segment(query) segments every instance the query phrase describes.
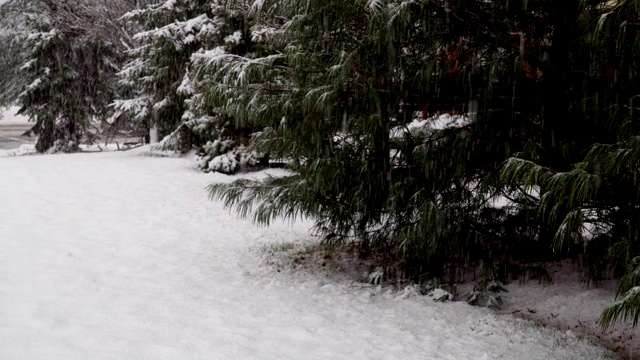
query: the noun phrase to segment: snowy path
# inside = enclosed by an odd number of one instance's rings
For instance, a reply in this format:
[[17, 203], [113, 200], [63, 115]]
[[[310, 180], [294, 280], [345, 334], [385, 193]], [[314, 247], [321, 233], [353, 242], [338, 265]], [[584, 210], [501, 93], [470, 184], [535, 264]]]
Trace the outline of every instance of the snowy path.
[[368, 359], [597, 359], [603, 352], [586, 341], [564, 340], [559, 334], [459, 303], [434, 303], [423, 297], [401, 299], [393, 294], [350, 288], [348, 282], [277, 273], [261, 265], [250, 248], [260, 242], [294, 241], [308, 237], [308, 224], [276, 225], [266, 229], [237, 218], [207, 199], [204, 187], [213, 181], [230, 181], [228, 176], [197, 173], [188, 159], [148, 157], [131, 152], [48, 156], [6, 157], [0, 159], [0, 359]]

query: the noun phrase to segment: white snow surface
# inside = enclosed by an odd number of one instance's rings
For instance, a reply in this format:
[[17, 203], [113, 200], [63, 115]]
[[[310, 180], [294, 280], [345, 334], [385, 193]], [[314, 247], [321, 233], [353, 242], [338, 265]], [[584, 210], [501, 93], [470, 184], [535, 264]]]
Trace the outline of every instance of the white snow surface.
[[606, 353], [584, 339], [547, 329], [543, 330], [526, 321], [457, 302], [438, 303], [409, 291], [399, 294], [378, 286], [354, 287], [352, 280], [309, 272], [277, 271], [260, 258], [259, 247], [272, 243], [318, 241], [309, 234], [310, 223], [276, 224], [263, 229], [228, 212], [221, 203], [208, 200], [205, 187], [212, 182], [229, 182], [235, 177], [201, 173], [193, 168], [193, 159], [148, 156], [148, 147], [122, 152], [0, 158], [0, 359], [343, 359], [599, 359]]
[[3, 149], [0, 149], [0, 157], [17, 156], [21, 156], [34, 154], [36, 153], [35, 144], [22, 144], [16, 149], [11, 149], [7, 150]]
[[515, 282], [507, 286], [508, 292], [503, 295], [504, 304], [500, 312], [530, 319], [542, 324], [556, 328], [565, 332], [565, 336], [586, 336], [595, 339], [601, 344], [615, 350], [621, 359], [640, 359], [640, 328], [632, 328], [632, 320], [619, 322], [610, 328], [603, 330], [598, 323], [600, 315], [605, 308], [614, 302], [617, 286], [617, 281], [607, 280], [588, 286], [581, 280], [581, 273], [575, 264], [569, 260], [549, 265], [553, 283], [540, 282], [536, 280], [529, 280], [525, 283]]

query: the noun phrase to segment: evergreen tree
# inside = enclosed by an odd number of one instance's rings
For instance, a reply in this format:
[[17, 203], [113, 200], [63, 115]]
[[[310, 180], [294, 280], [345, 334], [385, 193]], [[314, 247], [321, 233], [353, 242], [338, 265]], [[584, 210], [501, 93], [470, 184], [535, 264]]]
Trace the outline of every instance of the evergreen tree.
[[27, 31], [24, 17], [20, 16], [18, 12], [19, 8], [13, 3], [5, 3], [0, 5], [0, 48], [4, 49], [0, 55], [0, 106], [9, 106], [16, 102], [20, 92], [19, 88], [25, 85], [26, 80], [19, 68], [26, 60], [27, 52], [20, 39], [23, 33]]
[[198, 152], [200, 156], [198, 164], [201, 170], [231, 173], [257, 166], [265, 166], [269, 160], [267, 155], [256, 151], [253, 141], [256, 133], [261, 127], [255, 126], [237, 113], [226, 109], [230, 102], [235, 100], [229, 92], [224, 96], [219, 96], [218, 89], [219, 83], [215, 76], [216, 66], [210, 59], [221, 54], [250, 58], [254, 58], [260, 49], [260, 43], [251, 27], [252, 21], [247, 3], [240, 1], [218, 1], [211, 3], [211, 14], [213, 22], [219, 26], [211, 35], [208, 45], [192, 55], [188, 72], [179, 91], [188, 92], [191, 96], [187, 103], [188, 110], [183, 117], [185, 121], [184, 125], [199, 141]]
[[[626, 272], [620, 291], [628, 295], [603, 316], [603, 324], [639, 311], [635, 260], [638, 255], [637, 182], [638, 9], [636, 2], [524, 1], [520, 2], [375, 0], [346, 2], [338, 1], [265, 0], [254, 3], [257, 30], [264, 30], [266, 52], [248, 56], [216, 52], [208, 53], [211, 102], [222, 103], [235, 119], [265, 126], [255, 142], [259, 151], [288, 160], [291, 176], [211, 185], [211, 197], [224, 199], [226, 204], [266, 225], [276, 216], [315, 218], [317, 229], [330, 241], [357, 240], [365, 250], [374, 248], [400, 259], [406, 272], [418, 281], [424, 275], [455, 280], [456, 270], [483, 264], [488, 284], [522, 271], [540, 271], [538, 263], [579, 253], [585, 256], [587, 275], [593, 277], [611, 264]], [[444, 111], [470, 114], [450, 126], [435, 126], [433, 114]], [[508, 207], [496, 207], [493, 201], [499, 196], [507, 199]], [[426, 125], [410, 131], [419, 116]], [[585, 237], [585, 225], [594, 235]]]
[[[254, 201], [263, 201], [255, 213], [256, 220], [267, 223], [275, 216], [307, 215], [316, 218], [318, 229], [329, 239], [339, 240], [356, 236], [365, 248], [376, 247], [394, 253], [403, 259], [406, 270], [417, 277], [428, 271], [442, 276], [445, 265], [454, 257], [482, 259], [495, 250], [487, 246], [517, 230], [495, 234], [485, 231], [487, 219], [479, 217], [484, 204], [472, 188], [501, 164], [510, 148], [522, 147], [523, 134], [518, 129], [527, 118], [508, 119], [502, 114], [513, 111], [513, 105], [501, 99], [513, 72], [504, 70], [519, 54], [519, 39], [506, 35], [492, 21], [482, 24], [482, 41], [473, 38], [478, 29], [469, 28], [470, 21], [454, 17], [452, 4], [436, 2], [366, 1], [348, 2], [326, 1], [313, 3], [272, 1], [261, 4], [262, 26], [271, 29], [276, 54], [254, 59], [218, 54], [210, 60], [218, 66], [219, 97], [232, 97], [237, 117], [245, 117], [269, 127], [258, 139], [262, 151], [291, 160], [292, 176], [258, 182], [240, 181], [234, 184], [212, 186], [212, 195], [222, 197], [246, 214]], [[479, 102], [496, 112], [479, 112], [458, 127], [392, 136], [414, 120], [416, 111], [435, 113], [440, 110], [467, 112]], [[526, 77], [525, 69], [515, 69], [516, 77]], [[487, 3], [485, 12], [497, 11]]]
[[146, 128], [157, 126], [162, 136], [168, 135], [179, 126], [185, 107], [185, 96], [177, 91], [185, 74], [191, 54], [201, 46], [202, 35], [206, 35], [209, 25], [209, 20], [206, 14], [208, 7], [206, 1], [169, 1], [149, 5], [144, 8], [131, 11], [123, 16], [123, 20], [133, 25], [138, 31], [133, 37], [137, 42], [135, 47], [129, 50], [129, 61], [120, 73], [122, 83], [132, 88], [131, 94], [135, 97], [124, 100], [117, 100], [114, 104], [118, 117], [121, 113], [131, 113], [136, 121]]
[[123, 18], [133, 23], [141, 29], [134, 37], [140, 44], [129, 52], [132, 60], [121, 72], [123, 83], [132, 87], [135, 98], [115, 101], [116, 114], [130, 112], [138, 122], [159, 127], [163, 136], [167, 136], [161, 144], [163, 148], [184, 151], [189, 150], [194, 146], [198, 147], [201, 158], [199, 162], [201, 168], [206, 171], [235, 172], [244, 165], [249, 166], [258, 164], [264, 157], [247, 147], [252, 130], [220, 110], [220, 104], [210, 100], [208, 92], [207, 62], [202, 60], [204, 54], [213, 50], [233, 54], [246, 54], [250, 49], [249, 28], [246, 5], [239, 1], [203, 1], [184, 0], [180, 1], [168, 1], [130, 12]]
[[15, 99], [21, 107], [20, 112], [26, 115], [35, 123], [30, 131], [38, 135], [36, 151], [75, 151], [82, 140], [92, 142], [93, 134], [86, 131], [91, 125], [91, 120], [106, 118], [108, 105], [114, 96], [115, 74], [118, 69], [118, 43], [119, 29], [116, 25], [117, 12], [123, 10], [123, 2], [116, 2], [107, 8], [89, 0], [63, 4], [47, 0], [32, 1], [14, 0], [3, 4], [7, 16], [16, 16], [25, 31], [18, 41], [20, 48], [11, 54], [13, 62], [24, 60], [18, 71], [13, 71], [9, 79], [15, 79], [19, 88], [16, 96], [13, 87], [5, 98], [7, 102]]
[[584, 253], [587, 280], [600, 280], [611, 269], [614, 273], [623, 275], [619, 289], [622, 298], [603, 313], [601, 320], [602, 326], [608, 326], [619, 320], [632, 319], [635, 327], [640, 316], [640, 298], [637, 291], [640, 284], [638, 261], [640, 257], [640, 230], [637, 221], [640, 211], [638, 174], [640, 149], [637, 100], [640, 90], [638, 76], [640, 69], [640, 27], [638, 23], [640, 11], [635, 1], [621, 1], [613, 3], [597, 3], [583, 6], [577, 23], [586, 24], [584, 35], [579, 43], [580, 48], [573, 55], [574, 59], [587, 59], [581, 64], [582, 73], [575, 71], [568, 73], [575, 78], [570, 80], [572, 88], [583, 90], [564, 93], [565, 98], [574, 95], [573, 99], [564, 100], [564, 105], [574, 122], [569, 150], [575, 154], [571, 163], [566, 166], [545, 166], [537, 149], [526, 154], [518, 154], [507, 162], [502, 170], [502, 177], [505, 183], [539, 187], [543, 190], [536, 209], [544, 223], [552, 224], [553, 246], [558, 250], [573, 248]]

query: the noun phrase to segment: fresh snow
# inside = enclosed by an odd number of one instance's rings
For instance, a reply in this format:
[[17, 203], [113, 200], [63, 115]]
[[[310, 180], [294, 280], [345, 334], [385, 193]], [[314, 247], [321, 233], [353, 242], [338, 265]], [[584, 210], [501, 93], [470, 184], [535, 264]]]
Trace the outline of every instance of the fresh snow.
[[[126, 146], [115, 143], [110, 143], [108, 144], [94, 144], [90, 145], [84, 144], [80, 144], [79, 147], [83, 153], [99, 152], [113, 151], [124, 150], [129, 150], [132, 148]], [[0, 158], [4, 157], [19, 156], [30, 155], [34, 155], [37, 153], [36, 149], [35, 144], [31, 143], [29, 144], [21, 144], [18, 148], [14, 149], [0, 149]]]
[[35, 154], [36, 153], [35, 144], [23, 144], [18, 147], [19, 148], [6, 150], [4, 149], [0, 149], [0, 158], [2, 157], [15, 156], [19, 156]]
[[234, 177], [195, 171], [194, 159], [150, 156], [146, 147], [125, 152], [19, 157], [0, 157], [0, 359], [334, 359], [598, 359], [609, 355], [581, 337], [539, 327], [525, 321], [459, 302], [434, 302], [431, 297], [419, 296], [411, 287], [397, 293], [380, 286], [355, 286], [353, 279], [310, 271], [278, 271], [264, 259], [263, 247], [317, 242], [309, 232], [310, 222], [278, 223], [263, 229], [230, 213], [218, 202], [209, 201], [204, 187], [213, 182], [231, 182]]
[[617, 281], [611, 280], [600, 281], [597, 285], [586, 286], [582, 280], [580, 270], [570, 260], [548, 266], [554, 282], [549, 283], [530, 280], [525, 283], [516, 282], [506, 286], [509, 292], [504, 295], [505, 302], [500, 312], [530, 319], [546, 326], [557, 328], [565, 332], [565, 336], [586, 336], [595, 339], [601, 344], [617, 351], [620, 357], [624, 359], [640, 359], [640, 328], [633, 329], [631, 320], [621, 322], [604, 331], [600, 326], [598, 320], [604, 308], [614, 303], [617, 286]]
[[436, 131], [459, 128], [469, 125], [473, 119], [468, 115], [452, 115], [445, 113], [435, 115], [424, 119], [421, 112], [416, 112], [412, 121], [408, 124], [391, 129], [391, 138], [400, 138], [406, 136], [407, 133], [421, 133], [426, 135]]

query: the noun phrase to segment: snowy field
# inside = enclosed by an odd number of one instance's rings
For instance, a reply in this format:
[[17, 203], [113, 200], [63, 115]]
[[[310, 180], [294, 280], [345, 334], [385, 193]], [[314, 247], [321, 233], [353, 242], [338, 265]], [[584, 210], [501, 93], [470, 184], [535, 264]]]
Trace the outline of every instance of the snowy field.
[[229, 213], [221, 204], [209, 201], [204, 188], [212, 182], [230, 182], [234, 177], [196, 172], [193, 159], [145, 156], [146, 147], [129, 151], [65, 155], [8, 157], [0, 158], [0, 359], [79, 359], [421, 359], [481, 360], [496, 359], [597, 359], [613, 357], [589, 341], [514, 318], [460, 303], [436, 303], [425, 297], [373, 287], [354, 287], [352, 280], [309, 272], [293, 273], [266, 265], [259, 250], [270, 244], [303, 243], [317, 241], [308, 233], [309, 223], [278, 224], [262, 229]]

